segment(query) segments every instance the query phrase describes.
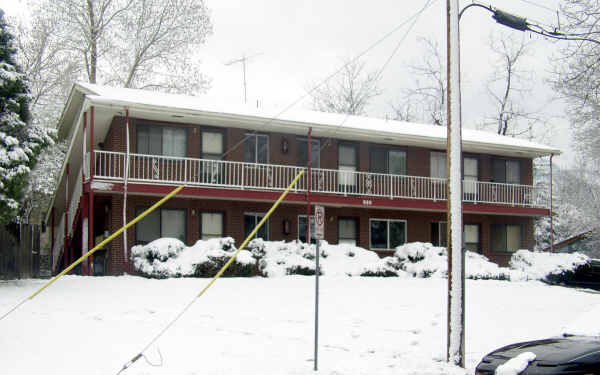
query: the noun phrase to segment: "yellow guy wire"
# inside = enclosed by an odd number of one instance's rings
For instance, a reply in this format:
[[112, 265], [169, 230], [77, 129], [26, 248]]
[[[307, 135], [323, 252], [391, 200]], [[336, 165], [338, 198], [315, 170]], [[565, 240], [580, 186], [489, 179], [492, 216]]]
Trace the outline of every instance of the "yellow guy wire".
[[190, 308], [194, 302], [206, 292], [212, 285], [226, 270], [233, 262], [239, 253], [254, 236], [287, 195], [304, 173], [305, 169], [302, 169], [265, 215], [262, 219], [234, 253], [228, 261], [223, 266], [220, 270], [204, 288], [178, 313], [176, 317], [163, 328], [140, 352], [124, 365], [117, 374], [119, 374], [129, 367], [143, 356], [143, 353], [153, 344]]
[[73, 263], [60, 273], [54, 277], [38, 290], [6, 313], [0, 317], [0, 321], [19, 307], [28, 300], [31, 300], [57, 280], [73, 269], [76, 266], [95, 252], [100, 249], [124, 231], [135, 224], [164, 203], [176, 194], [183, 189], [183, 185], [179, 186], [148, 209], [104, 240]]

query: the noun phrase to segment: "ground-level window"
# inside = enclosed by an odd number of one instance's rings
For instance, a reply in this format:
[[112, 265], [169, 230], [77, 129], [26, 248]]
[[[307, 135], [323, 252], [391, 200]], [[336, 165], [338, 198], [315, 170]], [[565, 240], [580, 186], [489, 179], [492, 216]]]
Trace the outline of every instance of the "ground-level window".
[[343, 245], [351, 245], [356, 246], [358, 237], [357, 234], [358, 223], [358, 219], [354, 218], [338, 218], [338, 244]]
[[470, 251], [477, 252], [481, 251], [480, 247], [479, 232], [479, 225], [475, 224], [464, 224], [464, 248]]
[[[135, 242], [138, 244], [146, 244], [156, 239], [165, 237], [178, 239], [185, 242], [186, 232], [186, 213], [185, 209], [157, 209], [149, 214], [142, 220], [136, 224], [135, 235]], [[148, 208], [138, 207], [136, 210], [136, 216], [140, 214]]]
[[[244, 213], [244, 225], [245, 237], [247, 237], [264, 217], [266, 215], [263, 213]], [[253, 238], [261, 238], [264, 240], [269, 240], [268, 234], [269, 220], [267, 220], [264, 224], [258, 231]]]
[[224, 217], [223, 213], [219, 212], [201, 212], [200, 215], [200, 239], [205, 240], [213, 238], [220, 238], [224, 237]]
[[433, 245], [441, 247], [447, 247], [447, 222], [432, 222], [431, 225], [431, 240]]
[[[306, 215], [299, 215], [298, 218], [298, 240], [301, 242], [306, 243]], [[310, 233], [311, 243], [315, 243], [314, 233], [315, 231], [315, 226], [314, 217], [312, 214], [310, 217]]]
[[521, 248], [521, 225], [495, 224], [491, 226], [491, 245], [492, 251], [499, 252], [514, 252]]
[[375, 219], [370, 219], [370, 249], [393, 249], [398, 246], [404, 244], [406, 241], [406, 232], [407, 226], [405, 220]]

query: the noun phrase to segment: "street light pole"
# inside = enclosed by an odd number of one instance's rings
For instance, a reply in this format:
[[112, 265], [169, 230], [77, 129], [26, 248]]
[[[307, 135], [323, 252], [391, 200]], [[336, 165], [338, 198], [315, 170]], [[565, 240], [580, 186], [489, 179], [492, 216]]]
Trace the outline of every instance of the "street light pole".
[[465, 285], [464, 276], [464, 259], [462, 241], [462, 166], [460, 70], [459, 26], [459, 0], [447, 0], [447, 75], [448, 79], [447, 90], [447, 192], [448, 212], [447, 218], [448, 260], [448, 317], [447, 340], [447, 361], [464, 368], [465, 351], [464, 312]]

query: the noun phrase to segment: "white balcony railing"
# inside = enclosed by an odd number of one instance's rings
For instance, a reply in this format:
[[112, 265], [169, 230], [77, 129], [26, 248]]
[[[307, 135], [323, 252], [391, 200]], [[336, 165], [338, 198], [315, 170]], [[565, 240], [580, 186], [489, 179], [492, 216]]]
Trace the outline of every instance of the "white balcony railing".
[[[190, 186], [206, 186], [222, 188], [283, 191], [303, 167], [189, 158], [135, 154], [130, 154], [129, 182], [150, 183], [184, 184]], [[311, 172], [311, 191], [320, 193], [364, 197], [380, 197], [394, 199], [413, 199], [439, 201], [446, 199], [446, 180], [435, 178], [313, 168]], [[465, 180], [463, 187], [464, 202], [499, 204], [526, 207], [541, 207], [536, 198], [539, 192], [537, 188], [529, 185], [504, 184]], [[95, 178], [110, 180], [122, 180], [125, 169], [126, 153], [103, 151], [95, 151]], [[293, 190], [299, 192], [306, 191], [309, 176], [304, 175]]]

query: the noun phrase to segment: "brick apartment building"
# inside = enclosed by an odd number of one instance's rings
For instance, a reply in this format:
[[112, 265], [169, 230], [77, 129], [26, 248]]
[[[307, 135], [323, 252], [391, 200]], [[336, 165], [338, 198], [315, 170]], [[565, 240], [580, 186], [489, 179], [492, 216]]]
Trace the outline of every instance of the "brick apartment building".
[[[77, 83], [73, 88], [58, 127], [59, 139], [70, 139], [69, 149], [48, 218], [54, 273], [124, 225], [123, 210], [127, 222], [177, 186], [186, 185], [179, 194], [127, 232], [125, 248], [123, 238], [117, 238], [94, 257], [94, 274], [119, 274], [133, 271], [128, 260], [131, 246], [162, 237], [175, 237], [190, 245], [201, 239], [231, 235], [239, 245], [295, 176], [307, 163], [310, 130], [311, 178], [311, 203], [326, 206], [326, 239], [330, 244], [351, 243], [385, 256], [403, 242], [424, 241], [444, 246], [446, 241], [446, 128], [363, 117], [294, 110], [275, 116], [278, 112], [244, 106], [239, 108], [203, 103], [206, 99]], [[500, 264], [505, 264], [517, 248], [533, 248], [533, 222], [536, 216], [549, 215], [549, 210], [538, 198], [540, 191], [532, 185], [532, 162], [533, 158], [560, 153], [556, 149], [526, 141], [485, 132], [463, 129], [463, 198], [465, 248], [481, 253]], [[268, 240], [305, 240], [307, 173], [257, 235]], [[87, 274], [93, 271], [84, 263], [81, 273]]]

